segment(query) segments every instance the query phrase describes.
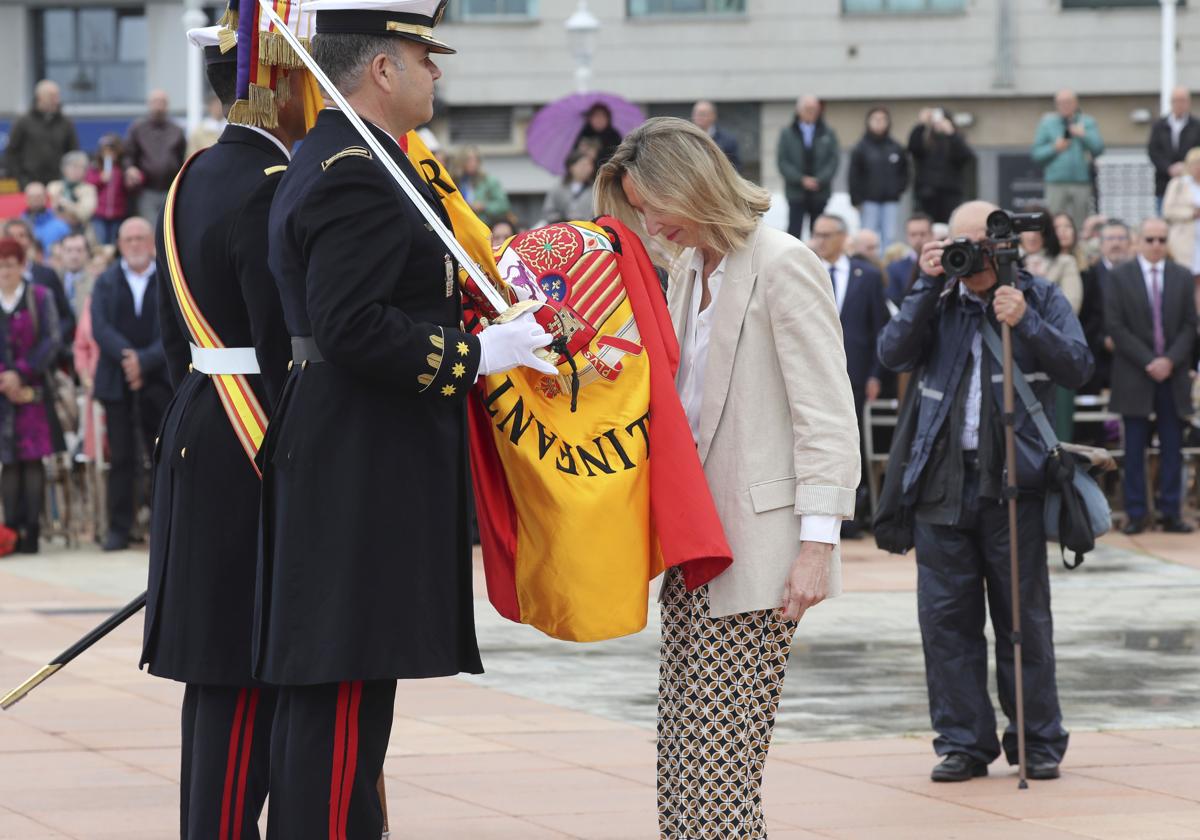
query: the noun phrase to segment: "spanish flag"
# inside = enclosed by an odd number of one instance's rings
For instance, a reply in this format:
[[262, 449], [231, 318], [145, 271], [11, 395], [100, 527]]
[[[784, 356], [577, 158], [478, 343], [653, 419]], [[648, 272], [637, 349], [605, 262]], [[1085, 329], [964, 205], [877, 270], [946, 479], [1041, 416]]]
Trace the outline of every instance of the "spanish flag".
[[[522, 368], [481, 379], [469, 404], [472, 469], [489, 598], [500, 614], [562, 640], [597, 641], [638, 632], [647, 624], [648, 583], [666, 568], [681, 567], [689, 589], [706, 584], [733, 562], [674, 385], [679, 353], [656, 273], [638, 237], [614, 218], [603, 218], [541, 227], [514, 237], [482, 265], [493, 278], [499, 277], [511, 298], [540, 301], [537, 319], [562, 341], [557, 377]], [[483, 256], [487, 232], [417, 136], [409, 134], [406, 148], [417, 169], [443, 198], [458, 238], [473, 256]]]

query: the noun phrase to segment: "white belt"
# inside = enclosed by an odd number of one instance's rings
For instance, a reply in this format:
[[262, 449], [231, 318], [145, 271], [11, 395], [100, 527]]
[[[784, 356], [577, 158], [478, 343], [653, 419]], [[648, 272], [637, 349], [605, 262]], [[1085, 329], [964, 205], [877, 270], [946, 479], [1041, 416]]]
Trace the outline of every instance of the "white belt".
[[191, 348], [192, 367], [197, 371], [208, 375], [223, 374], [259, 374], [260, 370], [254, 347], [218, 348], [200, 348], [192, 343]]

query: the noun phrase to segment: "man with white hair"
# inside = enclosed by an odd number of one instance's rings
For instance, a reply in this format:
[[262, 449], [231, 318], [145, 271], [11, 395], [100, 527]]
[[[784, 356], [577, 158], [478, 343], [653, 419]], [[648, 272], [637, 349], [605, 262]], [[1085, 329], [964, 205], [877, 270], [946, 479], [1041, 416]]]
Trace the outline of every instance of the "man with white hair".
[[710, 136], [726, 156], [735, 169], [740, 169], [740, 158], [737, 138], [731, 133], [721, 128], [718, 124], [718, 110], [715, 104], [706, 100], [700, 100], [693, 105], [691, 121]]
[[1150, 132], [1147, 150], [1155, 169], [1155, 189], [1157, 212], [1161, 213], [1163, 197], [1169, 180], [1184, 173], [1183, 161], [1189, 150], [1200, 145], [1200, 123], [1191, 112], [1191, 99], [1189, 89], [1181, 86], [1173, 89], [1170, 98], [1170, 108], [1167, 114], [1155, 121]]
[[793, 237], [801, 238], [806, 218], [811, 226], [824, 211], [831, 195], [833, 180], [839, 166], [840, 152], [837, 135], [822, 119], [822, 104], [816, 96], [804, 95], [796, 101], [796, 119], [783, 128], [779, 137], [777, 151], [777, 165], [785, 183], [785, 192], [789, 207], [789, 222], [788, 231]]
[[9, 175], [17, 179], [23, 189], [32, 181], [47, 183], [60, 177], [60, 164], [64, 154], [79, 147], [75, 126], [61, 111], [61, 96], [59, 86], [51, 80], [41, 80], [35, 87], [33, 106], [29, 112], [15, 121], [11, 129], [6, 154], [6, 164]]
[[1046, 206], [1052, 216], [1064, 212], [1073, 219], [1076, 229], [1081, 229], [1086, 218], [1092, 211], [1094, 195], [1092, 186], [1091, 167], [1096, 157], [1104, 152], [1104, 144], [1094, 119], [1081, 111], [1076, 94], [1067, 88], [1058, 92], [1055, 97], [1055, 111], [1044, 115], [1038, 125], [1031, 153], [1033, 161], [1043, 168], [1044, 174]]

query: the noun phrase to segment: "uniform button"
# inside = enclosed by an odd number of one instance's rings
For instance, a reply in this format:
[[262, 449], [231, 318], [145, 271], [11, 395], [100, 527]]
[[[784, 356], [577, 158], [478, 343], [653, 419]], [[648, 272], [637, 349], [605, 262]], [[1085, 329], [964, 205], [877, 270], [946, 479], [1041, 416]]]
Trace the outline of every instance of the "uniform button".
[[181, 450], [181, 458], [186, 458], [187, 447], [183, 447]]
[[293, 369], [294, 361], [289, 361], [287, 367], [288, 371], [290, 371]]
[[157, 447], [159, 443], [160, 439], [161, 438], [156, 436], [154, 443], [155, 446]]
[[188, 371], [189, 373], [194, 371], [194, 369], [193, 364], [189, 363], [188, 366]]
[[302, 370], [305, 370], [307, 366], [308, 362], [307, 358], [306, 360], [303, 361], [301, 366]]

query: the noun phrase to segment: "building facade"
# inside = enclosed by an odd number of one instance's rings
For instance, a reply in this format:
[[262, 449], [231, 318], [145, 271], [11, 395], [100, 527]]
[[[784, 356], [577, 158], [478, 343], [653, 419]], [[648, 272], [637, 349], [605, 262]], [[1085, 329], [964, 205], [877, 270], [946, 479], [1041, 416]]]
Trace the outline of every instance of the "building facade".
[[[847, 149], [861, 136], [866, 107], [882, 103], [891, 109], [897, 138], [903, 140], [922, 106], [938, 105], [953, 113], [979, 157], [974, 191], [994, 200], [1008, 195], [1017, 166], [1011, 158], [1026, 152], [1037, 120], [1060, 87], [1075, 88], [1086, 111], [1097, 118], [1110, 150], [1143, 150], [1149, 121], [1158, 109], [1160, 12], [1158, 0], [589, 0], [588, 7], [598, 20], [591, 85], [640, 103], [648, 113], [686, 115], [697, 98], [717, 102], [723, 125], [738, 134], [748, 174], [776, 192], [782, 187], [774, 163], [777, 133], [791, 120], [796, 96], [809, 92], [826, 100], [826, 117]], [[452, 0], [442, 34], [460, 53], [438, 59], [444, 71], [433, 129], [445, 145], [479, 145], [488, 167], [517, 198], [525, 222], [535, 221], [535, 200], [553, 181], [524, 155], [524, 129], [539, 106], [574, 91], [576, 66], [565, 27], [579, 0]], [[182, 113], [187, 57], [179, 2], [39, 2], [0, 4], [0, 48], [11, 70], [0, 92], [0, 120], [26, 110], [37, 78], [55, 78], [63, 87], [68, 111], [80, 122], [85, 146], [99, 134], [88, 125], [111, 126], [138, 114], [147, 89], [160, 86]], [[1200, 51], [1182, 46], [1200, 42], [1200, 19], [1180, 2], [1176, 51], [1180, 83], [1200, 82]], [[213, 5], [205, 13], [214, 20], [221, 10]]]

